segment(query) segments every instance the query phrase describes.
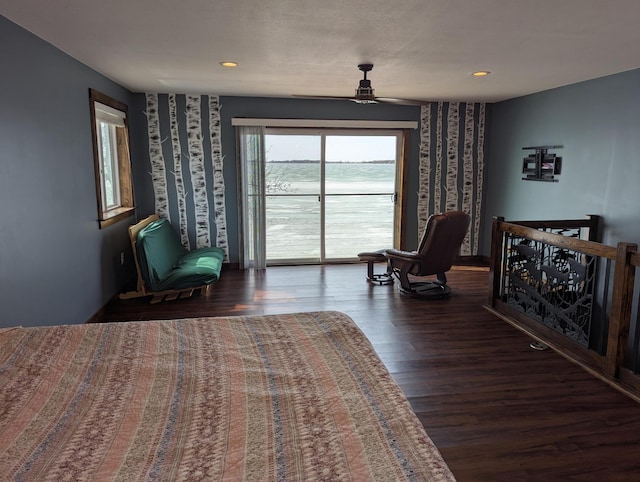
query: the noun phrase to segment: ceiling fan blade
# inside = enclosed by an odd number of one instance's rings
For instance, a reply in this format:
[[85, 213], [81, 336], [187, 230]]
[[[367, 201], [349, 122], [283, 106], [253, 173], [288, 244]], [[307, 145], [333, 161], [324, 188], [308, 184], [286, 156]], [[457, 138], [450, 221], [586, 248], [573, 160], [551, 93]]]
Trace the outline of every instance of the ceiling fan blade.
[[336, 100], [351, 100], [355, 97], [351, 96], [332, 96], [314, 95], [310, 95], [292, 94], [292, 97], [300, 98], [313, 99]]
[[408, 105], [424, 105], [429, 103], [429, 101], [421, 100], [410, 99], [396, 98], [376, 97], [375, 100], [379, 103], [395, 104]]
[[396, 98], [376, 97], [373, 102], [364, 102], [353, 96], [334, 96], [312, 95], [292, 94], [292, 97], [309, 99], [332, 100], [349, 100], [358, 103], [377, 103], [386, 104], [409, 105], [423, 105], [428, 103], [428, 101], [409, 99]]

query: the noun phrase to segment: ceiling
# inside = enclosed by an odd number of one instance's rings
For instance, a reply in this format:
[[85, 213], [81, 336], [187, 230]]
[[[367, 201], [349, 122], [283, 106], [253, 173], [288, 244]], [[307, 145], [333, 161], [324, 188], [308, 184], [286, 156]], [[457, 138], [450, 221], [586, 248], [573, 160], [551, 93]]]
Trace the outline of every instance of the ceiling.
[[[377, 96], [425, 100], [498, 101], [640, 67], [640, 0], [184, 0], [0, 0], [1, 14], [132, 91], [287, 97], [296, 94], [352, 96], [361, 76], [356, 64], [373, 62], [374, 68], [369, 76]], [[237, 68], [223, 68], [218, 63], [229, 59], [240, 63]], [[475, 70], [491, 70], [490, 75], [481, 79], [470, 76]]]

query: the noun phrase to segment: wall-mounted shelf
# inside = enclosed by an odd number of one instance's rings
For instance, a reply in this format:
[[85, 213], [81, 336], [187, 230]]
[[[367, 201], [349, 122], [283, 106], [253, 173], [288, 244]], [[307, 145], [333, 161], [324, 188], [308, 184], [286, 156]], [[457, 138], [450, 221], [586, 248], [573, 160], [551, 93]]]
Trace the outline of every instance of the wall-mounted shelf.
[[522, 150], [534, 150], [536, 151], [523, 159], [523, 164], [522, 173], [526, 176], [521, 179], [525, 180], [551, 182], [558, 182], [555, 176], [561, 174], [562, 158], [553, 153], [549, 153], [548, 150], [561, 148], [564, 146], [558, 145], [542, 146], [523, 147]]

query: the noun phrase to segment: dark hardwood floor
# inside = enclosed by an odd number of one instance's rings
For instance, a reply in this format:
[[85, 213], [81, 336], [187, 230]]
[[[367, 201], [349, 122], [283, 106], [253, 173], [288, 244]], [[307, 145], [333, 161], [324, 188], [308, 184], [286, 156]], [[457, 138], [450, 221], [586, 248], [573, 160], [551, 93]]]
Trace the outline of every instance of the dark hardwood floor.
[[640, 405], [552, 351], [536, 351], [529, 348], [530, 338], [483, 309], [487, 294], [487, 268], [458, 266], [447, 275], [454, 294], [447, 300], [427, 301], [409, 298], [398, 293], [397, 286], [372, 286], [365, 281], [366, 265], [271, 267], [264, 272], [223, 271], [221, 279], [206, 296], [151, 305], [144, 299], [111, 302], [100, 321], [117, 321], [328, 310], [338, 310], [350, 315], [367, 335], [397, 382], [404, 391], [426, 429], [459, 481], [640, 481]]

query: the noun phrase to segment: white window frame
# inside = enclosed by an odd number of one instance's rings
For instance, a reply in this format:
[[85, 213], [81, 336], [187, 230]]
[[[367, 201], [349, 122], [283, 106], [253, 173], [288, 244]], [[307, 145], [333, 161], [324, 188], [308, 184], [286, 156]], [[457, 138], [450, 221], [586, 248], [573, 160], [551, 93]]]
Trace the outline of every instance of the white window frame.
[[[100, 160], [101, 202], [103, 213], [121, 207], [120, 189], [119, 182], [119, 161], [117, 149], [116, 131], [115, 133], [116, 126], [97, 118], [96, 122], [97, 138], [99, 146], [98, 153]], [[108, 167], [112, 174], [112, 188], [114, 202], [110, 204], [107, 198], [107, 182], [105, 173]], [[102, 125], [106, 125], [108, 129], [107, 141], [109, 144], [109, 149], [112, 157], [108, 160], [104, 158], [104, 145], [105, 137], [102, 132]]]

